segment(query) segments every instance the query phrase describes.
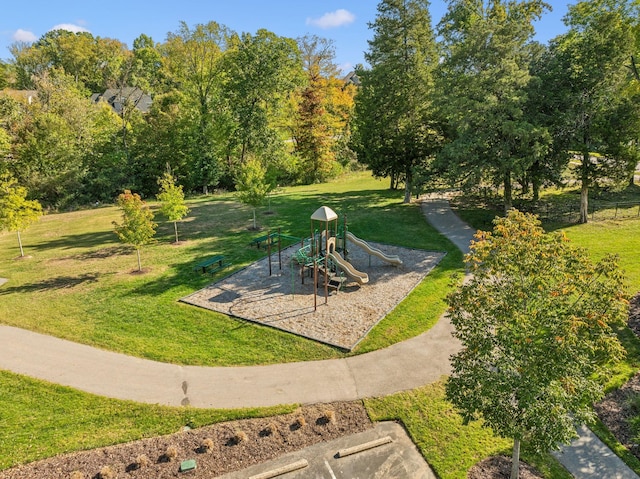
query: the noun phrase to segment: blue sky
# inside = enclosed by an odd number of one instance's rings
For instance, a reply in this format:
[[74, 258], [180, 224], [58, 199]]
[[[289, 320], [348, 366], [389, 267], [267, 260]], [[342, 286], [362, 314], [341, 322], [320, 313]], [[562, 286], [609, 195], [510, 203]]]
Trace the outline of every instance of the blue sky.
[[[12, 2], [0, 10], [0, 59], [10, 59], [9, 45], [16, 40], [34, 41], [51, 29], [62, 26], [73, 31], [84, 29], [96, 36], [114, 38], [124, 42], [130, 47], [134, 39], [142, 33], [149, 35], [157, 42], [164, 42], [167, 32], [176, 32], [181, 20], [190, 25], [215, 21], [236, 31], [254, 33], [262, 27], [278, 35], [295, 38], [308, 34], [333, 39], [336, 50], [336, 63], [347, 73], [355, 63], [364, 63], [363, 52], [368, 49], [367, 40], [373, 36], [367, 24], [375, 20], [377, 0], [212, 0], [115, 0], [105, 3], [97, 3], [84, 0], [32, 0], [24, 4]], [[547, 0], [553, 7], [553, 12], [547, 13], [536, 26], [538, 40], [544, 43], [565, 30], [561, 19], [566, 12], [566, 1]], [[438, 22], [446, 10], [446, 1], [432, 0], [431, 13], [434, 24]]]

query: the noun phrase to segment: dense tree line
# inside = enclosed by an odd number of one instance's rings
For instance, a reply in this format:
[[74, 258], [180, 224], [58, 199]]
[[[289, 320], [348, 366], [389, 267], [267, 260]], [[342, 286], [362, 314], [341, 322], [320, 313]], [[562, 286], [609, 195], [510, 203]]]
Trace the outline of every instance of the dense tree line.
[[[333, 42], [312, 36], [292, 40], [265, 30], [239, 34], [215, 22], [190, 26], [183, 23], [161, 43], [141, 34], [130, 49], [117, 40], [95, 37], [88, 33], [49, 32], [33, 44], [13, 44], [11, 62], [0, 64], [0, 86], [38, 92], [33, 104], [5, 95], [0, 100], [0, 170], [14, 175], [37, 199], [50, 206], [96, 201], [112, 201], [124, 188], [149, 196], [157, 193], [157, 179], [169, 167], [186, 192], [205, 192], [218, 186], [232, 190], [246, 161], [259, 161], [268, 185], [325, 181], [356, 159], [380, 177], [388, 177], [392, 188], [404, 185], [405, 201], [422, 188], [444, 183], [471, 189], [490, 187], [501, 193], [507, 210], [517, 196], [538, 200], [541, 189], [565, 181], [568, 170], [581, 190], [582, 220], [586, 222], [589, 190], [594, 186], [630, 183], [638, 160], [639, 82], [635, 59], [640, 41], [638, 6], [630, 0], [586, 0], [571, 6], [564, 20], [568, 30], [544, 45], [534, 41], [534, 25], [551, 7], [541, 0], [448, 0], [448, 10], [438, 25], [432, 25], [428, 0], [384, 0], [379, 3], [366, 58], [369, 66], [355, 69], [361, 86], [344, 85], [333, 62]], [[122, 92], [136, 86], [153, 97], [151, 110], [144, 114], [124, 99], [118, 111], [89, 97], [108, 88]]]
[[[331, 41], [308, 36], [297, 40], [281, 37], [267, 30], [239, 34], [215, 22], [190, 26], [183, 23], [160, 44], [143, 34], [134, 41], [132, 50], [117, 40], [61, 30], [50, 31], [32, 44], [13, 44], [11, 62], [0, 64], [0, 86], [12, 88], [0, 100], [0, 171], [11, 174], [47, 207], [61, 207], [97, 201], [112, 201], [124, 190], [136, 191], [146, 198], [158, 193], [157, 179], [169, 168], [187, 192], [206, 192], [217, 187], [233, 189], [240, 170], [249, 157], [260, 162], [269, 185], [322, 181], [341, 171], [351, 160], [346, 141], [355, 88], [340, 81], [334, 62], [334, 48]], [[153, 98], [150, 111], [141, 111], [131, 93], [135, 87]], [[95, 95], [108, 91], [118, 96], [117, 105], [95, 100]]]
[[552, 7], [541, 0], [449, 0], [447, 12], [435, 29], [431, 30], [428, 0], [387, 0], [380, 3], [367, 58], [370, 67], [357, 70], [363, 84], [356, 99], [352, 144], [359, 157], [377, 175], [405, 182], [405, 202], [410, 200], [410, 190], [424, 185], [445, 184], [467, 188], [490, 187], [502, 193], [506, 211], [511, 207], [515, 193], [536, 200], [542, 187], [560, 184], [567, 170], [574, 169], [574, 181], [581, 187], [581, 220], [586, 221], [590, 186], [628, 184], [640, 157], [638, 147], [640, 108], [635, 60], [640, 39], [638, 5], [630, 0], [589, 0], [570, 6], [564, 21], [568, 30], [544, 45], [534, 41], [534, 24]]

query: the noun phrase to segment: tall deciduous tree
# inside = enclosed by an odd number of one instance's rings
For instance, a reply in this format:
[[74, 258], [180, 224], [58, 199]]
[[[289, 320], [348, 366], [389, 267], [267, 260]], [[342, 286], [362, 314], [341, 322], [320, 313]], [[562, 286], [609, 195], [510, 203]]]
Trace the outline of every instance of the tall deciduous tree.
[[565, 22], [570, 28], [567, 33], [554, 39], [551, 43], [544, 83], [547, 93], [553, 96], [555, 127], [554, 140], [559, 147], [574, 154], [574, 158], [580, 161], [577, 174], [581, 185], [580, 204], [580, 222], [586, 223], [588, 218], [588, 197], [590, 187], [602, 180], [628, 179], [628, 175], [637, 162], [637, 149], [628, 149], [637, 141], [640, 119], [639, 102], [626, 92], [633, 73], [627, 68], [635, 51], [634, 25], [637, 29], [638, 15], [634, 2], [627, 0], [589, 0], [570, 6]]
[[14, 178], [6, 173], [0, 176], [0, 230], [16, 231], [18, 239], [21, 258], [24, 254], [21, 238], [21, 232], [42, 215], [42, 208], [40, 204], [37, 200], [27, 200], [27, 188], [20, 186]]
[[160, 93], [161, 88], [165, 78], [165, 73], [163, 70], [162, 56], [159, 47], [150, 36], [142, 34], [133, 41], [133, 66], [131, 74], [131, 82], [129, 86], [136, 86], [147, 92], [154, 93]]
[[14, 151], [20, 140], [19, 134], [24, 127], [24, 124], [30, 121], [27, 111], [28, 106], [26, 101], [22, 101], [3, 94], [0, 98], [0, 129], [2, 132], [0, 135], [3, 139], [0, 143], [2, 143], [0, 155], [0, 173], [7, 172], [11, 173], [15, 178], [19, 177], [12, 168], [15, 163], [15, 156]]
[[342, 79], [334, 62], [335, 56], [333, 41], [312, 35], [297, 38], [306, 79], [304, 85], [292, 94], [286, 106], [280, 110], [277, 122], [290, 133], [297, 161], [282, 165], [281, 169], [290, 172], [292, 180], [307, 183], [323, 181], [339, 173], [343, 167], [354, 161], [354, 153], [349, 149], [350, 131], [350, 122], [353, 112], [356, 87]]
[[326, 110], [323, 105], [324, 95], [320, 86], [322, 78], [310, 79], [309, 85], [302, 91], [299, 105], [295, 140], [296, 152], [302, 159], [302, 180], [306, 183], [316, 183], [328, 179], [333, 169], [331, 165], [336, 163], [333, 151], [335, 140], [331, 135], [328, 125]]
[[160, 191], [157, 196], [158, 199], [161, 203], [161, 212], [174, 224], [175, 236], [175, 243], [179, 243], [177, 223], [188, 214], [189, 210], [185, 202], [182, 185], [176, 185], [173, 175], [167, 171], [162, 177], [157, 180], [160, 187]]
[[520, 441], [525, 441], [537, 452], [547, 451], [574, 438], [576, 421], [587, 421], [594, 418], [592, 404], [603, 395], [599, 378], [608, 362], [620, 358], [623, 351], [611, 326], [622, 324], [628, 307], [624, 298], [623, 277], [613, 256], [608, 256], [594, 264], [585, 251], [572, 246], [562, 233], [546, 234], [535, 216], [511, 210], [505, 218], [496, 218], [493, 232], [479, 232], [465, 260], [472, 278], [448, 297], [451, 319], [456, 329], [454, 335], [462, 342], [462, 350], [451, 358], [453, 371], [447, 385], [447, 396], [461, 412], [465, 420], [482, 419], [484, 424], [500, 436], [514, 439], [512, 479], [518, 478]]
[[41, 75], [45, 71], [52, 68], [61, 69], [77, 83], [93, 92], [101, 92], [112, 85], [120, 73], [120, 69], [128, 51], [123, 43], [117, 40], [106, 38], [94, 37], [91, 33], [85, 32], [74, 33], [63, 29], [56, 29], [46, 33], [36, 42], [30, 45], [18, 43], [13, 45], [11, 50], [14, 57], [18, 83], [19, 88], [33, 88], [32, 77]]
[[432, 158], [439, 144], [440, 138], [435, 125], [432, 103], [433, 93], [433, 72], [438, 60], [427, 0], [384, 0], [379, 3], [377, 18], [368, 27], [373, 30], [373, 39], [369, 41], [369, 50], [364, 56], [371, 66], [370, 70], [358, 69], [357, 74], [361, 81], [361, 87], [355, 99], [355, 115], [353, 137], [353, 149], [357, 152], [359, 161], [370, 167], [376, 176], [389, 176], [393, 187], [397, 178], [403, 178], [405, 186], [404, 202], [411, 202], [413, 169]]
[[550, 137], [543, 128], [539, 128], [527, 114], [527, 91], [530, 80], [529, 65], [531, 53], [528, 47], [534, 33], [532, 22], [540, 17], [548, 5], [541, 0], [450, 0], [448, 10], [438, 28], [443, 39], [443, 58], [439, 77], [440, 105], [449, 124], [449, 138], [441, 156], [446, 171], [453, 181], [476, 187], [484, 182], [503, 187], [505, 211], [511, 207], [514, 176], [521, 177], [536, 160], [545, 153]]
[[[170, 164], [174, 175], [183, 179], [183, 183], [185, 191], [202, 191], [204, 187], [202, 182], [204, 172], [198, 169], [202, 152], [198, 151], [198, 143], [195, 139], [199, 130], [199, 122], [193, 120], [196, 115], [192, 100], [188, 95], [174, 89], [171, 93], [155, 95], [150, 113], [145, 115], [144, 122], [136, 132], [135, 148], [133, 165], [138, 179], [136, 183], [141, 190], [150, 195], [157, 192], [157, 178], [162, 175], [167, 164]], [[217, 173], [212, 176], [206, 176], [212, 180], [217, 177]], [[217, 160], [213, 166], [217, 169]], [[212, 183], [206, 181], [207, 186]]]
[[77, 201], [76, 195], [81, 191], [84, 174], [84, 156], [93, 149], [93, 129], [94, 115], [98, 107], [92, 104], [86, 96], [86, 91], [80, 88], [71, 77], [58, 70], [54, 70], [35, 79], [38, 93], [37, 100], [23, 109], [30, 121], [22, 121], [20, 126], [21, 130], [17, 135], [19, 143], [15, 145], [16, 156], [13, 167], [15, 176], [42, 202], [49, 205], [64, 206]]
[[[87, 202], [92, 201], [112, 202], [114, 197], [125, 188], [140, 188], [140, 182], [132, 169], [132, 162], [128, 161], [127, 153], [123, 150], [122, 143], [119, 138], [122, 133], [123, 119], [105, 102], [100, 102], [96, 105], [92, 105], [91, 126], [90, 130], [91, 136], [85, 140], [88, 147], [83, 153], [82, 199]], [[152, 174], [156, 172], [148, 172]]]
[[15, 87], [19, 89], [27, 90], [35, 88], [32, 79], [36, 75], [41, 75], [48, 69], [48, 62], [43, 51], [40, 49], [32, 48], [30, 43], [18, 41], [11, 44], [9, 49], [13, 58], [12, 62], [15, 72]]
[[138, 271], [142, 271], [140, 252], [141, 248], [152, 241], [155, 234], [157, 225], [153, 220], [154, 216], [153, 213], [138, 194], [126, 190], [117, 197], [117, 205], [122, 209], [122, 223], [113, 222], [115, 228], [115, 232], [121, 241], [132, 246], [136, 249], [138, 265]]
[[8, 133], [0, 126], [0, 160], [5, 160], [6, 156], [10, 150], [11, 146], [11, 139]]
[[229, 114], [226, 102], [222, 97], [226, 80], [222, 61], [228, 46], [231, 33], [226, 27], [215, 22], [199, 24], [190, 29], [184, 21], [176, 33], [171, 33], [162, 49], [167, 70], [174, 85], [184, 91], [183, 104], [189, 111], [189, 117], [193, 118], [191, 128], [192, 145], [187, 145], [191, 160], [191, 182], [197, 184], [206, 193], [209, 187], [217, 185], [221, 172], [220, 158], [223, 148], [223, 141], [219, 140], [221, 130], [227, 128]]
[[0, 89], [6, 88], [11, 82], [11, 65], [1, 60], [0, 61]]
[[314, 36], [306, 36], [298, 39], [298, 44], [300, 49], [307, 82], [300, 95], [294, 130], [294, 136], [297, 153], [303, 161], [303, 182], [308, 183], [324, 181], [331, 175], [335, 161], [335, 146], [337, 138], [330, 127], [330, 113], [325, 106], [329, 79], [334, 77], [337, 73], [337, 68], [333, 62], [335, 51], [331, 41]]
[[234, 170], [251, 154], [270, 159], [282, 154], [284, 143], [274, 122], [277, 111], [283, 106], [294, 89], [302, 83], [302, 71], [299, 51], [295, 40], [278, 36], [268, 30], [260, 29], [254, 35], [247, 33], [232, 38], [229, 54], [226, 58], [226, 71], [229, 78], [226, 94], [233, 119], [233, 128], [228, 138], [227, 149], [227, 160], [232, 174], [236, 174]]

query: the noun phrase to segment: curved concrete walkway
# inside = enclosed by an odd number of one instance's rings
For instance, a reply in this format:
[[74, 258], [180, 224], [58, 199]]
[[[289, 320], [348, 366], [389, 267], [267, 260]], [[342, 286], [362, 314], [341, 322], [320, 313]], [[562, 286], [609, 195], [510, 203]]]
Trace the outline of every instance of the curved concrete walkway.
[[[452, 325], [444, 315], [433, 328], [419, 336], [378, 351], [343, 359], [246, 367], [207, 367], [181, 366], [151, 361], [102, 350], [9, 326], [0, 326], [0, 368], [108, 397], [176, 406], [187, 405], [198, 407], [233, 408], [275, 405], [289, 403], [311, 403], [358, 399], [389, 394], [418, 387], [435, 381], [450, 371], [449, 356], [459, 350], [460, 345], [452, 336]], [[607, 478], [632, 479], [638, 477], [586, 428], [581, 428], [579, 438], [559, 453], [558, 458], [576, 478]], [[423, 211], [428, 221], [466, 254], [474, 231], [451, 212], [447, 200], [427, 199], [423, 204]]]
[[441, 320], [425, 334], [382, 350], [343, 359], [244, 367], [205, 367], [172, 365], [123, 355], [7, 326], [0, 326], [0, 368], [109, 397], [176, 406], [189, 404], [195, 407], [233, 408], [275, 405], [289, 403], [310, 403], [360, 399], [366, 397], [385, 395], [430, 383], [449, 373], [449, 356], [458, 349], [458, 344], [451, 336], [451, 325], [447, 320]]

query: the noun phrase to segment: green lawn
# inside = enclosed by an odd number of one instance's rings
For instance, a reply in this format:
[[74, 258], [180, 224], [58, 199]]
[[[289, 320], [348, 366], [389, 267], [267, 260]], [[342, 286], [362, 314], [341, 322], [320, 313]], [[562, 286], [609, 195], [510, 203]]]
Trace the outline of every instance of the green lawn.
[[198, 365], [243, 365], [336, 358], [345, 354], [339, 350], [269, 328], [257, 326], [216, 313], [180, 303], [178, 299], [211, 283], [213, 277], [193, 271], [193, 266], [207, 256], [222, 254], [233, 263], [233, 267], [217, 274], [216, 278], [249, 264], [266, 254], [248, 246], [252, 238], [280, 228], [283, 233], [300, 237], [310, 235], [310, 216], [319, 206], [328, 205], [343, 218], [346, 214], [350, 230], [363, 239], [410, 247], [450, 252], [446, 259], [359, 347], [355, 354], [379, 348], [421, 333], [430, 327], [445, 309], [443, 300], [454, 272], [461, 270], [461, 255], [450, 242], [439, 235], [426, 223], [417, 204], [403, 205], [400, 193], [387, 191], [385, 184], [363, 173], [327, 184], [290, 188], [270, 199], [270, 206], [258, 212], [264, 230], [259, 233], [249, 231], [252, 210], [239, 204], [231, 194], [197, 198], [189, 201], [190, 212], [188, 219], [179, 225], [180, 237], [187, 242], [179, 246], [173, 246], [173, 224], [161, 221], [156, 243], [142, 249], [142, 266], [150, 271], [143, 275], [131, 274], [137, 265], [134, 252], [117, 241], [112, 222], [120, 220], [118, 208], [108, 207], [45, 216], [22, 235], [28, 260], [15, 260], [18, 252], [15, 234], [0, 235], [0, 276], [10, 279], [0, 290], [0, 322], [115, 351], [160, 361]]
[[[246, 230], [251, 222], [251, 210], [238, 204], [230, 194], [190, 199], [191, 214], [180, 226], [180, 238], [188, 242], [180, 246], [172, 246], [172, 224], [161, 223], [157, 243], [142, 250], [143, 267], [151, 270], [145, 275], [130, 274], [136, 267], [135, 253], [117, 242], [111, 222], [119, 220], [119, 212], [114, 206], [45, 216], [23, 234], [26, 253], [33, 258], [19, 261], [15, 234], [0, 234], [0, 276], [10, 279], [0, 290], [0, 318], [2, 322], [117, 351], [165, 361], [193, 364], [228, 365], [316, 359], [344, 356], [343, 352], [267, 328], [262, 328], [179, 303], [175, 300], [210, 283], [212, 278], [191, 271], [200, 258], [222, 253], [239, 269], [266, 254], [248, 246], [251, 238], [277, 228], [290, 235], [309, 235], [311, 213], [321, 205], [331, 206], [342, 218], [346, 213], [350, 230], [364, 239], [417, 248], [447, 251], [448, 255], [420, 286], [369, 334], [356, 353], [361, 353], [386, 346], [418, 334], [432, 326], [445, 309], [444, 297], [454, 279], [462, 270], [462, 256], [453, 245], [427, 225], [418, 205], [402, 205], [400, 193], [387, 191], [384, 183], [362, 173], [326, 185], [291, 188], [271, 198], [270, 206], [260, 211], [261, 234]], [[233, 411], [218, 411], [150, 406], [103, 398], [9, 373], [0, 371], [0, 387], [9, 394], [0, 394], [0, 469], [61, 453], [174, 432], [186, 424], [196, 426], [233, 418], [273, 414], [289, 408]]]
[[620, 267], [626, 272], [628, 290], [631, 295], [640, 291], [640, 263], [637, 256], [640, 251], [640, 219], [617, 220], [594, 221], [581, 225], [566, 226], [562, 228], [574, 244], [586, 248], [594, 259], [599, 259], [610, 252], [618, 255]]
[[[18, 253], [15, 234], [0, 234], [0, 276], [11, 280], [0, 289], [0, 322], [10, 324], [109, 349], [153, 359], [188, 364], [219, 365], [256, 364], [340, 357], [345, 353], [316, 343], [178, 303], [177, 299], [207, 285], [213, 278], [194, 273], [191, 268], [203, 257], [223, 253], [238, 269], [266, 254], [247, 245], [257, 234], [246, 229], [251, 223], [251, 210], [238, 204], [230, 194], [190, 199], [191, 215], [179, 226], [184, 245], [172, 246], [172, 224], [161, 222], [157, 243], [142, 251], [143, 267], [151, 269], [146, 275], [129, 274], [137, 267], [134, 253], [117, 242], [111, 222], [119, 220], [118, 209], [111, 207], [49, 215], [22, 234], [28, 260], [14, 260]], [[198, 426], [228, 419], [275, 414], [291, 408], [227, 411], [159, 407], [107, 399], [0, 371], [0, 445], [0, 469], [60, 453], [174, 432], [184, 425]], [[444, 297], [462, 270], [461, 253], [425, 223], [418, 205], [402, 205], [400, 193], [386, 191], [386, 184], [359, 173], [325, 185], [289, 188], [271, 198], [270, 208], [259, 211], [259, 221], [264, 228], [298, 236], [309, 235], [309, 215], [322, 204], [332, 207], [341, 217], [346, 214], [351, 231], [363, 239], [418, 248], [448, 251], [448, 255], [417, 289], [376, 327], [360, 345], [356, 354], [384, 347], [427, 330], [445, 310]], [[373, 420], [401, 419], [423, 454], [442, 478], [461, 478], [476, 461], [495, 453], [509, 453], [510, 442], [495, 437], [477, 424], [464, 425], [443, 396], [443, 382], [428, 387], [365, 402]], [[640, 221], [624, 221], [565, 228], [571, 240], [590, 249], [595, 257], [616, 247], [629, 277], [630, 291], [640, 290], [640, 266], [632, 260], [640, 237]], [[631, 354], [612, 374], [612, 388], [638, 369], [639, 342], [626, 330], [619, 332]], [[535, 457], [525, 454], [525, 459], [539, 467], [549, 479], [569, 477], [551, 456]], [[475, 216], [487, 218], [487, 214], [479, 210]]]

